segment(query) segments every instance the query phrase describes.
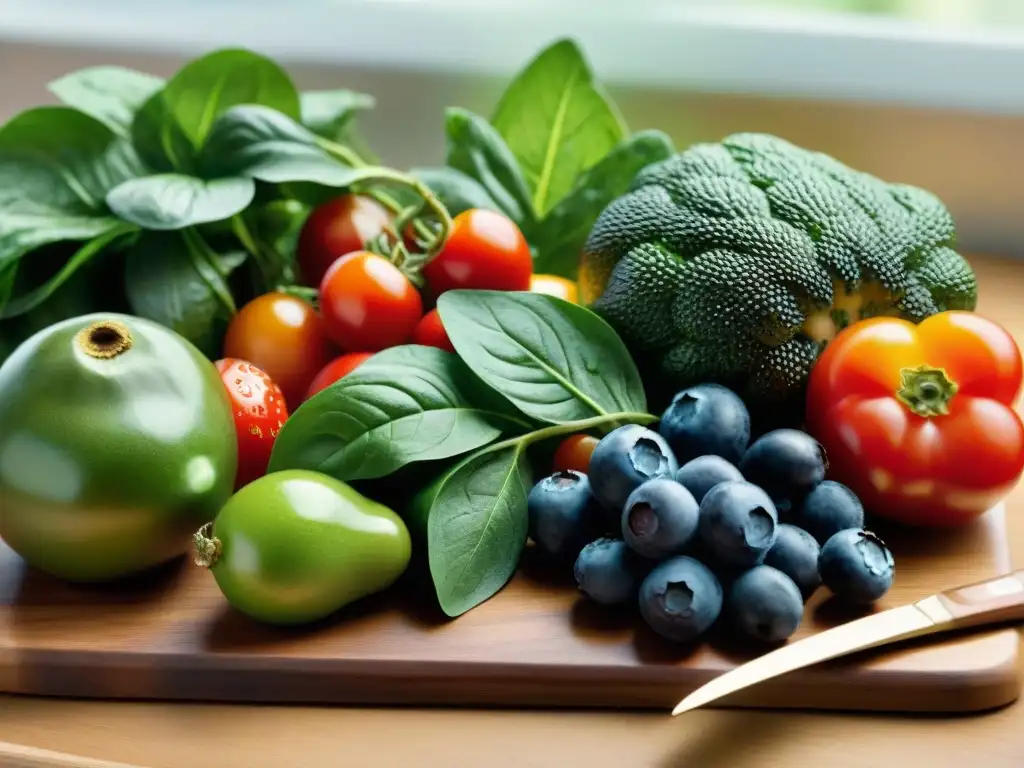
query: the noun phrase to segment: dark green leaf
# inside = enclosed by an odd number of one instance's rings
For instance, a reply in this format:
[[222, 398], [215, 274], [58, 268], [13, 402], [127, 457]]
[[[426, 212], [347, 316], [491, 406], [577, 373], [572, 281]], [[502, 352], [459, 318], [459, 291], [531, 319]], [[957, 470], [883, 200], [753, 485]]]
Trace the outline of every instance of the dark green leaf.
[[375, 106], [375, 100], [372, 96], [348, 90], [341, 89], [325, 91], [308, 91], [300, 93], [301, 123], [313, 132], [331, 140], [337, 140], [342, 136], [345, 128], [358, 112], [371, 109]]
[[441, 201], [452, 216], [472, 208], [480, 208], [501, 211], [501, 209], [480, 183], [464, 173], [453, 168], [441, 167], [437, 168], [420, 168], [411, 170], [410, 174], [422, 181]]
[[532, 480], [523, 442], [483, 449], [465, 460], [443, 478], [433, 492], [427, 524], [428, 561], [439, 604], [448, 617], [459, 616], [493, 596], [504, 586], [515, 571], [526, 540], [528, 527], [527, 496]]
[[130, 138], [132, 123], [136, 113], [149, 98], [163, 87], [164, 79], [149, 74], [126, 68], [114, 66], [96, 66], [72, 72], [50, 83], [48, 89], [65, 104], [75, 108], [99, 120], [122, 138]]
[[275, 442], [269, 471], [298, 468], [322, 472], [343, 481], [381, 478], [411, 463], [448, 458], [472, 451], [495, 440], [505, 431], [529, 428], [524, 421], [515, 422], [503, 413], [483, 410], [471, 401], [472, 375], [456, 355], [434, 348], [410, 345], [380, 351], [347, 376], [301, 405], [290, 417]]
[[535, 215], [530, 198], [530, 194], [515, 157], [502, 138], [484, 118], [459, 108], [450, 108], [446, 111], [447, 165], [466, 174], [480, 183], [498, 206], [526, 232], [531, 230], [535, 222]]
[[577, 45], [571, 40], [560, 40], [544, 50], [509, 84], [497, 106], [492, 123], [517, 160], [529, 187], [534, 212], [541, 219], [574, 186], [579, 175], [603, 158], [627, 133], [623, 120], [615, 106], [595, 83], [593, 74]]
[[251, 178], [239, 177], [220, 178], [208, 181], [185, 175], [169, 173], [131, 179], [117, 186], [108, 193], [106, 200], [111, 210], [124, 220], [145, 229], [158, 230], [171, 230], [226, 219], [245, 209], [253, 199], [256, 185]]
[[646, 399], [640, 376], [622, 341], [606, 322], [588, 309], [554, 297], [536, 293], [471, 290], [446, 291], [437, 301], [442, 321], [457, 352], [476, 375], [525, 414], [542, 421], [558, 424], [615, 412], [643, 413], [646, 409]]
[[598, 216], [613, 199], [627, 192], [634, 178], [645, 166], [669, 157], [674, 151], [671, 140], [660, 131], [642, 131], [628, 138], [581, 176], [573, 190], [554, 207], [532, 233], [532, 243], [537, 251], [534, 266], [535, 272], [559, 275], [575, 280], [581, 251]]
[[196, 149], [170, 112], [162, 90], [153, 94], [144, 104], [136, 114], [131, 127], [131, 135], [133, 144], [143, 161], [154, 170], [166, 172], [178, 171], [190, 173], [195, 170], [195, 161]]

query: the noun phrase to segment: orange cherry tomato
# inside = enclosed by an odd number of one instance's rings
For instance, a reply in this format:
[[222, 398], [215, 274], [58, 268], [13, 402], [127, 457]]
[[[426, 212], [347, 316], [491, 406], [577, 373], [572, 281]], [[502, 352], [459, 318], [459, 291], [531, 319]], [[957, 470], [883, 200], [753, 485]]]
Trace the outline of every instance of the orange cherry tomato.
[[404, 343], [410, 338], [423, 313], [422, 299], [416, 288], [396, 266], [380, 255], [365, 251], [358, 251], [339, 258], [325, 274], [319, 292], [320, 309], [329, 335], [345, 351], [377, 351]]
[[263, 370], [245, 361], [226, 357], [215, 362], [215, 366], [220, 374], [232, 406], [238, 444], [238, 466], [235, 485], [237, 489], [264, 475], [268, 466], [273, 446], [280, 429], [288, 418], [287, 406], [280, 389]]
[[527, 241], [515, 223], [503, 214], [485, 209], [469, 209], [454, 217], [452, 229], [440, 253], [423, 267], [423, 274], [433, 294], [438, 295], [451, 289], [480, 289], [513, 291], [528, 290], [533, 267], [532, 256]]
[[392, 216], [388, 209], [371, 197], [353, 194], [347, 194], [323, 203], [312, 211], [301, 229], [296, 245], [296, 258], [304, 283], [310, 286], [318, 286], [326, 272], [337, 259], [349, 253], [363, 249], [367, 242], [392, 229]]
[[224, 344], [224, 356], [247, 361], [265, 372], [280, 388], [290, 409], [294, 409], [301, 403], [314, 377], [335, 354], [321, 321], [312, 306], [298, 297], [277, 291], [257, 297], [243, 307], [229, 323]]
[[375, 354], [369, 352], [345, 353], [329, 363], [317, 374], [309, 388], [307, 399], [334, 383], [355, 369]]
[[543, 274], [534, 274], [531, 278], [529, 291], [546, 294], [574, 303], [578, 303], [578, 287], [575, 281], [570, 280], [555, 275]]
[[555, 452], [553, 462], [553, 471], [575, 470], [584, 473], [588, 472], [592, 454], [599, 441], [596, 437], [585, 434], [576, 434], [568, 437], [561, 442]]
[[972, 312], [950, 311], [934, 315], [916, 325], [901, 319], [882, 317], [861, 321], [844, 329], [825, 349], [813, 367], [808, 382], [807, 427], [827, 453], [829, 476], [849, 486], [871, 513], [912, 525], [940, 526], [961, 524], [987, 511], [1005, 497], [1024, 472], [1024, 425], [1014, 406], [1022, 387], [1022, 356], [1012, 337], [1004, 328]]
[[433, 309], [423, 316], [413, 332], [411, 341], [415, 344], [435, 347], [450, 352], [456, 352], [443, 325], [437, 309]]

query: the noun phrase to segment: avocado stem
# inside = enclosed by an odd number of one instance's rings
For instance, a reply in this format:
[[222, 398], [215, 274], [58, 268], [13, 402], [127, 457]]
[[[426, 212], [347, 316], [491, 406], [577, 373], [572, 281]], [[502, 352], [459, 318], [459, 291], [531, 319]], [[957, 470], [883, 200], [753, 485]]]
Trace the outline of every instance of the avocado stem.
[[104, 320], [92, 324], [81, 330], [76, 336], [76, 341], [79, 347], [86, 355], [98, 359], [112, 359], [131, 349], [133, 340], [130, 330], [121, 322], [114, 320]]
[[958, 386], [948, 375], [944, 369], [922, 365], [915, 368], [905, 368], [900, 371], [901, 385], [895, 396], [914, 413], [924, 418], [948, 414], [950, 402], [958, 390]]
[[222, 545], [220, 539], [212, 535], [212, 521], [202, 526], [193, 536], [193, 541], [195, 550], [194, 559], [195, 564], [204, 568], [212, 568], [218, 561], [221, 553]]

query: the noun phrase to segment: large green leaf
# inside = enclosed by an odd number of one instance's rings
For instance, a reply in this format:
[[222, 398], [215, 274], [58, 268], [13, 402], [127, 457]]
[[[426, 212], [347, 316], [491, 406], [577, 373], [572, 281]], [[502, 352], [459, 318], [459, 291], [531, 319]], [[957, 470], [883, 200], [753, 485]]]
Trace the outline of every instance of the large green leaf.
[[65, 104], [75, 108], [99, 120], [124, 139], [131, 136], [131, 125], [137, 112], [151, 96], [162, 88], [165, 80], [149, 74], [118, 66], [96, 66], [75, 71], [61, 77], [49, 84], [48, 89]]
[[301, 123], [312, 132], [332, 140], [337, 140], [343, 136], [346, 128], [358, 112], [371, 109], [375, 106], [375, 99], [369, 95], [344, 89], [321, 91], [305, 91], [300, 94]]
[[471, 208], [479, 208], [500, 211], [501, 209], [483, 186], [473, 178], [458, 170], [448, 167], [418, 168], [410, 170], [410, 174], [422, 181], [441, 201], [453, 217]]
[[255, 196], [255, 183], [251, 178], [241, 177], [220, 178], [207, 181], [188, 175], [168, 173], [131, 179], [119, 185], [107, 194], [107, 203], [111, 210], [124, 220], [145, 229], [156, 230], [172, 230], [226, 219], [244, 210]]

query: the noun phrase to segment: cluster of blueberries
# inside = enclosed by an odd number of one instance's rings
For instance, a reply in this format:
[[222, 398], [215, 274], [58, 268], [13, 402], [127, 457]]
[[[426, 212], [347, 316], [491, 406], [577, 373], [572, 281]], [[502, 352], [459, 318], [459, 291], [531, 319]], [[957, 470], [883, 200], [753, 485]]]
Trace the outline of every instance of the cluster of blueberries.
[[658, 634], [678, 642], [693, 641], [707, 631], [724, 613], [744, 635], [766, 643], [779, 643], [792, 635], [802, 621], [805, 602], [822, 583], [839, 598], [863, 605], [877, 600], [890, 589], [895, 571], [891, 552], [877, 536], [864, 529], [864, 509], [855, 494], [843, 484], [824, 479], [827, 463], [821, 446], [805, 432], [791, 429], [775, 430], [750, 443], [750, 412], [731, 389], [708, 383], [678, 393], [654, 430], [630, 424], [607, 433], [594, 449], [587, 474], [573, 470], [559, 471], [535, 484], [528, 497], [530, 538], [547, 557], [575, 562], [574, 571], [579, 590], [598, 604], [615, 605], [638, 601], [641, 617]]

